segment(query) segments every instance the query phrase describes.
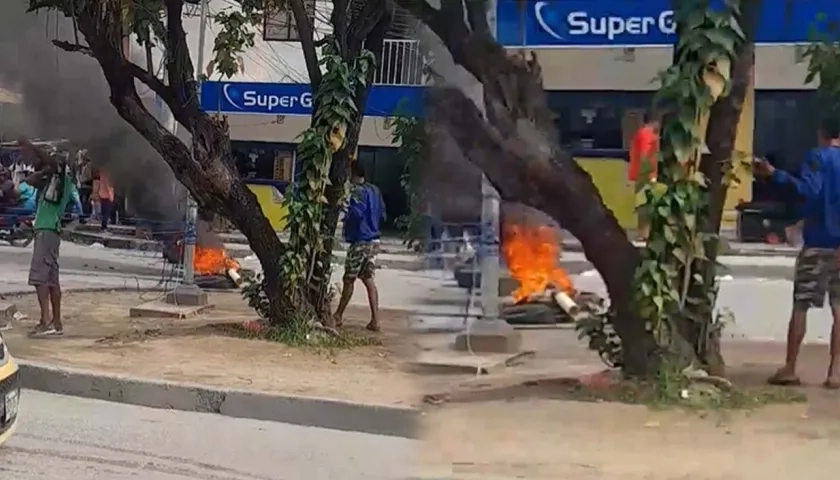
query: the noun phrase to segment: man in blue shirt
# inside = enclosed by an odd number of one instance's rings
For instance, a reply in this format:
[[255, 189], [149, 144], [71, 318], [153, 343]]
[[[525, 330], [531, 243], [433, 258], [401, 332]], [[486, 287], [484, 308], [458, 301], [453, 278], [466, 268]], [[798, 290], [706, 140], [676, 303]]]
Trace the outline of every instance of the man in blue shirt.
[[380, 327], [378, 317], [378, 292], [374, 281], [375, 257], [379, 247], [381, 221], [385, 218], [385, 206], [379, 188], [365, 180], [365, 171], [358, 161], [354, 161], [351, 168], [352, 191], [344, 218], [344, 236], [349, 245], [345, 262], [342, 292], [338, 307], [334, 317], [336, 327], [341, 327], [345, 310], [352, 296], [356, 279], [361, 280], [366, 289], [371, 313], [371, 318], [366, 328], [372, 331], [379, 331]]
[[796, 373], [797, 361], [801, 344], [805, 336], [807, 311], [812, 307], [822, 308], [827, 293], [834, 318], [830, 344], [831, 359], [824, 387], [832, 389], [840, 389], [840, 260], [837, 253], [840, 248], [840, 124], [834, 120], [823, 121], [818, 137], [818, 147], [810, 151], [802, 166], [799, 178], [777, 169], [764, 159], [756, 165], [756, 173], [768, 175], [777, 183], [793, 185], [803, 199], [803, 247], [796, 261], [794, 278], [793, 309], [788, 330], [786, 363], [768, 380], [772, 385], [798, 385], [800, 381]]

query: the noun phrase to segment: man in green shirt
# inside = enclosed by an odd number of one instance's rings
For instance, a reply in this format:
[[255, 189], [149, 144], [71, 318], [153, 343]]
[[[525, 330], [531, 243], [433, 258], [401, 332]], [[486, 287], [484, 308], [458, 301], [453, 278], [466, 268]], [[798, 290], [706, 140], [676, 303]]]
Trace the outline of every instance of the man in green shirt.
[[69, 174], [67, 165], [37, 148], [24, 138], [19, 143], [23, 151], [33, 159], [35, 172], [25, 181], [38, 190], [37, 204], [34, 223], [35, 237], [29, 276], [29, 284], [35, 287], [41, 312], [39, 323], [29, 335], [35, 337], [49, 337], [60, 336], [64, 333], [61, 318], [61, 291], [59, 277], [59, 257], [61, 221], [67, 206], [75, 192], [75, 186]]

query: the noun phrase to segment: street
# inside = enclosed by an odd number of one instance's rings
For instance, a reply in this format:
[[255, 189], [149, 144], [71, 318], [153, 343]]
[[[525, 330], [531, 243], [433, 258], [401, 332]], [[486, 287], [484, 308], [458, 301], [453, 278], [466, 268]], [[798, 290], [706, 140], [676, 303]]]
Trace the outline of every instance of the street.
[[413, 457], [414, 441], [405, 439], [224, 417], [219, 415], [153, 409], [114, 403], [23, 391], [18, 429], [10, 441], [0, 449], [0, 477], [4, 480], [184, 480], [189, 479], [212, 480], [390, 480], [410, 477]]
[[[792, 272], [792, 259], [769, 257], [745, 257], [731, 256], [724, 261], [740, 267], [745, 274], [726, 275], [722, 273], [718, 307], [731, 309], [736, 319], [735, 325], [728, 327], [724, 336], [739, 339], [766, 340], [784, 340], [791, 301], [791, 280], [777, 276], [776, 272]], [[66, 288], [136, 288], [140, 290], [151, 288], [169, 279], [168, 285], [171, 289], [175, 285], [169, 278], [172, 266], [166, 264], [158, 252], [123, 250], [62, 242], [60, 259], [62, 284]], [[460, 325], [460, 315], [466, 296], [466, 290], [442, 286], [454, 284], [451, 272], [436, 271], [414, 272], [385, 268], [377, 273], [381, 307], [409, 310], [438, 315], [443, 313], [455, 316], [454, 323]], [[0, 294], [6, 292], [29, 291], [27, 280], [31, 249], [0, 245], [0, 266], [6, 275], [0, 281]], [[827, 339], [831, 323], [829, 309], [812, 311], [806, 341], [823, 341]], [[571, 276], [579, 289], [605, 294], [605, 288], [597, 272], [591, 269]], [[450, 305], [431, 305], [430, 296], [441, 297], [430, 293], [443, 288], [457, 297]], [[363, 289], [357, 288], [351, 303], [365, 305], [367, 300]], [[259, 264], [254, 256], [245, 259], [238, 259], [244, 268], [259, 269]], [[571, 262], [585, 263], [583, 255], [568, 251], [563, 258]], [[333, 282], [340, 281], [341, 270], [338, 266], [333, 273]]]

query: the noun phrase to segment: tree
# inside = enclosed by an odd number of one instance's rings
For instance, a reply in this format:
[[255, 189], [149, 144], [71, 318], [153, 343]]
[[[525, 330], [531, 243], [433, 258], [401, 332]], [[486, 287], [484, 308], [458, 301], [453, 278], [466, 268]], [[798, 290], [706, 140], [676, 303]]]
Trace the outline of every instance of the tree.
[[[315, 97], [311, 128], [306, 132], [299, 152], [306, 172], [304, 185], [294, 190], [290, 206], [291, 241], [287, 246], [280, 242], [254, 196], [239, 177], [232, 158], [227, 120], [201, 111], [198, 94], [199, 88], [182, 21], [184, 0], [29, 0], [29, 11], [54, 10], [71, 19], [79, 32], [74, 42], [53, 41], [62, 50], [90, 55], [98, 62], [110, 88], [110, 100], [120, 116], [150, 143], [196, 200], [201, 210], [225, 216], [244, 234], [262, 266], [264, 278], [252, 304], [273, 323], [281, 324], [300, 309], [320, 319], [329, 318], [327, 300], [333, 234], [345, 188], [349, 163], [357, 143], [362, 114], [371, 79], [393, 11], [390, 0], [334, 0], [330, 19], [334, 32], [317, 44], [314, 29], [302, 0], [234, 0], [231, 7], [213, 17], [223, 30], [217, 35], [209, 69], [229, 78], [240, 71], [239, 53], [254, 46], [254, 34], [265, 16], [287, 7], [293, 12]], [[170, 108], [177, 122], [192, 136], [189, 146], [165, 129], [146, 108], [137, 93], [136, 82], [146, 85]], [[163, 51], [166, 82], [156, 76], [150, 65], [140, 66], [130, 60], [124, 47], [132, 37], [149, 52], [155, 47]]]
[[[643, 256], [630, 242], [611, 211], [605, 206], [589, 175], [557, 144], [552, 112], [548, 109], [538, 59], [523, 53], [509, 54], [493, 39], [487, 20], [486, 1], [442, 2], [439, 10], [422, 0], [397, 0], [398, 4], [416, 16], [443, 42], [455, 62], [474, 76], [483, 86], [483, 111], [460, 90], [455, 88], [434, 88], [430, 95], [428, 122], [435, 135], [450, 136], [460, 148], [466, 158], [481, 169], [498, 190], [504, 200], [522, 203], [546, 213], [581, 241], [585, 253], [605, 281], [614, 311], [611, 323], [621, 340], [621, 360], [625, 373], [632, 375], [648, 375], [658, 371], [663, 355], [673, 342], [658, 335], [656, 324], [665, 312], [669, 321], [663, 325], [682, 344], [688, 343], [681, 360], [696, 361], [693, 340], [682, 337], [682, 325], [692, 320], [674, 315], [674, 303], [668, 304], [668, 313], [659, 308], [645, 310], [641, 297], [659, 305], [663, 300], [661, 293], [673, 292], [681, 275], [655, 276], [668, 291], [646, 292], [642, 295], [636, 272], [654, 262], [642, 263]], [[681, 31], [676, 64], [670, 71], [672, 80], [682, 82], [669, 88], [693, 89], [695, 105], [683, 105], [683, 110], [710, 106], [708, 88], [702, 81], [704, 72], [711, 69], [721, 76], [726, 92], [717, 92], [714, 101], [724, 93], [733, 94], [732, 109], [715, 115], [714, 122], [736, 118], [735, 124], [718, 132], [710, 129], [715, 155], [707, 164], [724, 168], [723, 160], [732, 158], [731, 143], [725, 144], [723, 134], [733, 137], [745, 90], [729, 91], [729, 64], [738, 65], [736, 58], [749, 43], [739, 35], [737, 21], [732, 21], [732, 11], [710, 16], [707, 2], [677, 2]], [[695, 157], [698, 145], [695, 124], [699, 119], [691, 112], [687, 126], [684, 118], [673, 115], [663, 128], [685, 133], [681, 145], [671, 145], [670, 169]], [[693, 209], [703, 217], [701, 223], [716, 232], [719, 227], [719, 218], [706, 221], [707, 212], [722, 209], [723, 196], [714, 194], [712, 208], [706, 208], [708, 184], [692, 180], [695, 199]], [[647, 260], [662, 258], [661, 254], [650, 252], [660, 244], [656, 237], [642, 253]], [[681, 271], [675, 258], [667, 258], [673, 272]], [[670, 235], [674, 232], [660, 228], [654, 235]], [[670, 201], [674, 196], [658, 195], [657, 200]], [[724, 36], [723, 44], [714, 39], [722, 32]], [[673, 195], [678, 192], [661, 183]], [[695, 266], [687, 270], [692, 279]], [[681, 214], [682, 226], [687, 218]], [[710, 189], [718, 193], [718, 185]]]

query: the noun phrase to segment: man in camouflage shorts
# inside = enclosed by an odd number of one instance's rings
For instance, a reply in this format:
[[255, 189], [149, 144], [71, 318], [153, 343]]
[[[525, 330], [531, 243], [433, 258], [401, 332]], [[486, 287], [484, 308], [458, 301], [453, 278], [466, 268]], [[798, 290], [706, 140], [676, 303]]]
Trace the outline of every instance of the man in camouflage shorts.
[[358, 162], [353, 162], [351, 180], [353, 187], [348, 207], [344, 219], [344, 231], [345, 241], [350, 244], [347, 253], [345, 264], [341, 297], [334, 318], [335, 326], [341, 328], [344, 312], [353, 294], [355, 281], [361, 280], [366, 289], [370, 308], [371, 317], [366, 329], [379, 332], [378, 305], [378, 291], [374, 281], [375, 257], [378, 252], [380, 237], [380, 223], [385, 217], [385, 206], [379, 189], [373, 184], [366, 182], [364, 170]]
[[832, 119], [823, 122], [818, 135], [819, 146], [809, 152], [797, 176], [776, 169], [765, 159], [758, 161], [755, 171], [759, 174], [770, 175], [775, 182], [795, 187], [803, 201], [802, 222], [802, 236], [804, 245], [796, 261], [794, 278], [793, 307], [788, 329], [786, 358], [785, 365], [767, 380], [774, 385], [798, 385], [800, 380], [796, 372], [798, 356], [807, 330], [807, 313], [810, 308], [822, 308], [828, 295], [834, 321], [830, 341], [830, 362], [824, 387], [831, 389], [840, 389], [840, 262], [840, 201], [840, 123]]
[[361, 242], [350, 245], [347, 251], [343, 278], [346, 280], [373, 280], [375, 272], [375, 259], [378, 248], [378, 242]]

